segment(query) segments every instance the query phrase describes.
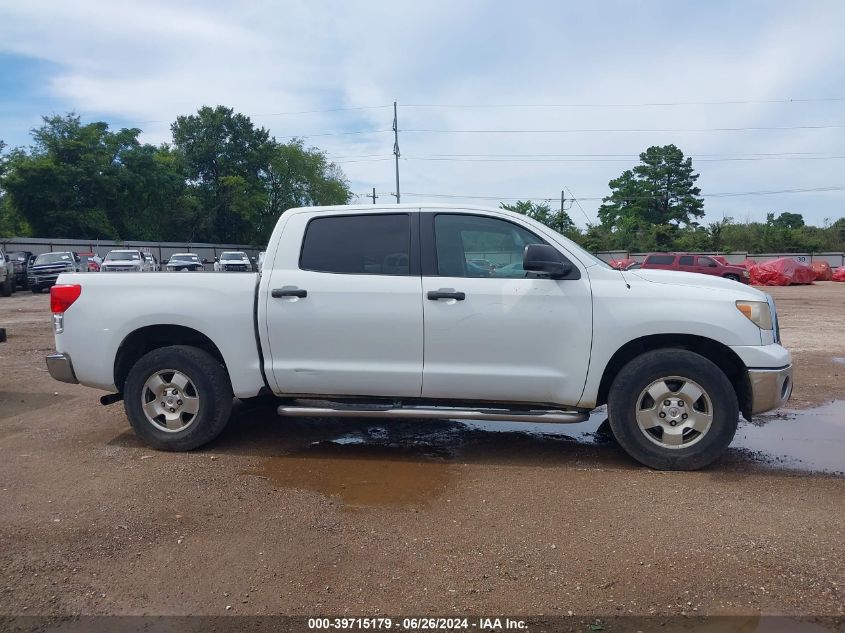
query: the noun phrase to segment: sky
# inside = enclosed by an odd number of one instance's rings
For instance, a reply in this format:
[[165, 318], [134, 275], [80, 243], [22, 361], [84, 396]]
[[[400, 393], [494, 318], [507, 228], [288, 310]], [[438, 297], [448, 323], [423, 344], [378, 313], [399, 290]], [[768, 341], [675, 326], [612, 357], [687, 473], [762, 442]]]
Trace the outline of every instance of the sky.
[[714, 2], [655, 1], [595, 2], [450, 0], [190, 2], [98, 0], [0, 0], [0, 138], [11, 146], [28, 144], [41, 116], [75, 111], [85, 121], [107, 121], [113, 128], [139, 127], [145, 142], [169, 142], [171, 121], [204, 105], [225, 105], [244, 113], [281, 140], [294, 135], [323, 150], [342, 167], [361, 203], [375, 186], [380, 202], [394, 202], [393, 101], [398, 102], [401, 201], [494, 205], [510, 199], [549, 199], [558, 207], [563, 189], [569, 214], [581, 226], [594, 221], [609, 181], [636, 163], [638, 154], [649, 146], [674, 143], [694, 159], [709, 223], [729, 216], [739, 221], [765, 220], [767, 212], [798, 211], [813, 225], [845, 216], [845, 4], [839, 0]]

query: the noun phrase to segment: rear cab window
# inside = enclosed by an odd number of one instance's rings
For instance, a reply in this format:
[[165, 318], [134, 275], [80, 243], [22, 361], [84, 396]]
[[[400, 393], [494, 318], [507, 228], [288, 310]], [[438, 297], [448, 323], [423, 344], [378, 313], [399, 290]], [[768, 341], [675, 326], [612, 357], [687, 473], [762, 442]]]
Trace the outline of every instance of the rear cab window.
[[324, 216], [311, 219], [306, 228], [300, 256], [299, 267], [304, 270], [342, 274], [391, 275], [411, 275], [411, 222], [408, 214], [381, 214], [342, 216]]
[[674, 263], [675, 259], [675, 255], [651, 255], [646, 258], [645, 262], [646, 264], [661, 265], [670, 265]]

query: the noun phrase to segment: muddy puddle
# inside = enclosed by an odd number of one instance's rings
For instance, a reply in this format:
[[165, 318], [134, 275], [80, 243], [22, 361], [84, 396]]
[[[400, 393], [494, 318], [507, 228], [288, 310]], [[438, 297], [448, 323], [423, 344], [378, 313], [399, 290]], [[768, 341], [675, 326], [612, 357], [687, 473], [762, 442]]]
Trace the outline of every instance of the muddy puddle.
[[845, 401], [835, 401], [824, 406], [802, 410], [782, 410], [772, 415], [762, 416], [753, 423], [741, 422], [731, 448], [745, 449], [750, 452], [752, 458], [770, 467], [845, 474]]
[[[374, 420], [347, 421], [328, 418], [295, 421], [286, 436], [300, 434], [301, 442], [291, 452], [266, 459], [259, 469], [244, 474], [263, 477], [277, 487], [311, 490], [343, 502], [347, 507], [384, 506], [422, 506], [446, 494], [457, 478], [461, 465], [479, 463], [533, 467], [556, 467], [579, 462], [614, 467], [636, 467], [607, 432], [605, 409], [598, 409], [587, 422], [569, 425], [513, 422]], [[817, 408], [799, 411], [784, 411], [755, 420], [754, 424], [742, 421], [726, 458], [714, 468], [730, 468], [750, 464], [766, 468], [845, 474], [845, 400]]]

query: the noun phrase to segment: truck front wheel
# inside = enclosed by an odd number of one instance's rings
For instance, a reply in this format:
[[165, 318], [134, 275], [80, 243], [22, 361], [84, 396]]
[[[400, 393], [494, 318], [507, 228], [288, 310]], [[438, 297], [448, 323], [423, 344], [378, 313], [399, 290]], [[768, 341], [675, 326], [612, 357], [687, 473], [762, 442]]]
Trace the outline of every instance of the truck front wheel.
[[634, 459], [652, 468], [664, 470], [693, 470], [705, 467], [720, 457], [732, 440], [737, 428], [739, 416], [737, 396], [729, 380], [717, 365], [696, 353], [679, 349], [664, 349], [641, 354], [623, 367], [612, 384], [608, 399], [608, 412], [611, 429], [618, 442]]
[[139, 436], [155, 449], [171, 451], [189, 451], [210, 442], [222, 432], [230, 417], [233, 396], [229, 378], [223, 365], [206, 351], [192, 346], [175, 345], [153, 350], [139, 359], [129, 372], [124, 387], [124, 404], [126, 413], [132, 427]]

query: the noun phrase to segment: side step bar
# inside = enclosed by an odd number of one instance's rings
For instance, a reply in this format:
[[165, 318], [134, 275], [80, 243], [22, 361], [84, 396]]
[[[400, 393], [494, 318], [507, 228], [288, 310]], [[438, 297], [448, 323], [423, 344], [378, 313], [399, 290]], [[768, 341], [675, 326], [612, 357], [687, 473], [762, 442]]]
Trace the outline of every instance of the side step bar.
[[361, 417], [435, 419], [456, 419], [494, 421], [511, 421], [553, 423], [580, 423], [589, 419], [589, 414], [576, 411], [550, 410], [531, 410], [509, 411], [500, 409], [478, 410], [443, 407], [428, 407], [375, 408], [315, 407], [280, 405], [277, 410], [280, 416], [321, 417]]

